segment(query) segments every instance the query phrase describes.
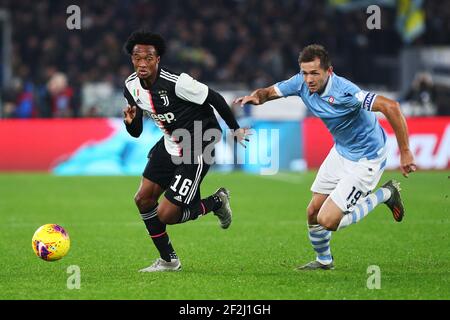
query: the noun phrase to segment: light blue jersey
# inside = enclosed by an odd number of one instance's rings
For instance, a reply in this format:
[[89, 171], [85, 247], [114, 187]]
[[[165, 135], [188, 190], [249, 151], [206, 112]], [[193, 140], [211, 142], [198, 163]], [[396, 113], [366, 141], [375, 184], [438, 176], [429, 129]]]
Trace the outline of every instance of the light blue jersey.
[[317, 93], [310, 94], [307, 84], [304, 81], [302, 73], [299, 73], [289, 79], [275, 84], [275, 89], [278, 95], [284, 97], [298, 95], [303, 101], [309, 110], [316, 116], [321, 118], [334, 138], [336, 149], [340, 155], [347, 159], [354, 161], [358, 161], [363, 158], [372, 159], [378, 158], [384, 152], [386, 141], [386, 134], [371, 109], [376, 97], [374, 93], [362, 91], [360, 88], [348, 80], [333, 73], [329, 78], [324, 92], [320, 95]]

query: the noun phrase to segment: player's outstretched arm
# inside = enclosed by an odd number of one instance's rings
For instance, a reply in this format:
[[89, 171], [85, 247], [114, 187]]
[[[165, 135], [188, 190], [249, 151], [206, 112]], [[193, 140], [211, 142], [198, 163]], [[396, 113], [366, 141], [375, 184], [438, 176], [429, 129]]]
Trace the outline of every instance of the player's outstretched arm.
[[409, 148], [408, 130], [406, 121], [402, 113], [398, 102], [379, 95], [377, 95], [371, 110], [375, 112], [378, 111], [384, 114], [393, 129], [395, 133], [400, 152], [401, 170], [403, 175], [407, 178], [409, 173], [416, 171], [416, 166], [413, 155]]
[[274, 87], [275, 86], [269, 86], [271, 87], [257, 89], [250, 94], [252, 95], [240, 97], [234, 100], [234, 103], [239, 104], [242, 106], [246, 104], [250, 104], [259, 105], [264, 103], [268, 101], [280, 98]]
[[240, 128], [240, 127], [236, 119], [229, 106], [226, 102], [224, 98], [217, 92], [209, 88], [208, 94], [207, 98], [205, 102], [206, 103], [212, 106], [217, 110], [219, 114], [224, 120], [230, 129], [233, 129], [233, 135], [236, 139], [242, 146], [246, 147], [243, 141], [249, 141], [247, 136], [251, 135], [248, 128]]
[[127, 130], [130, 135], [134, 137], [139, 137], [143, 130], [143, 122], [142, 117], [143, 113], [141, 109], [135, 106], [132, 106], [128, 105], [124, 110], [123, 108], [124, 121]]

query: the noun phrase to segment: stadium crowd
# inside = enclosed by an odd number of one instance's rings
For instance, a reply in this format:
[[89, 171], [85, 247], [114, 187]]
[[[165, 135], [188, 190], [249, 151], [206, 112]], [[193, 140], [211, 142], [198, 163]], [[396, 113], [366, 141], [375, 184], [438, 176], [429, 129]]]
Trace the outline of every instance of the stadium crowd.
[[[131, 72], [129, 58], [122, 52], [122, 45], [133, 30], [144, 27], [162, 35], [168, 40], [168, 51], [163, 63], [174, 71], [185, 72], [206, 83], [230, 84], [235, 88], [261, 87], [290, 76], [298, 69], [297, 58], [300, 49], [307, 44], [319, 42], [327, 48], [333, 58], [333, 64], [338, 73], [360, 84], [383, 84], [395, 90], [395, 76], [387, 77], [376, 63], [367, 63], [379, 57], [396, 57], [405, 45], [395, 27], [396, 8], [383, 9], [382, 30], [369, 30], [366, 26], [367, 15], [365, 10], [341, 11], [329, 5], [327, 0], [312, 1], [296, 0], [265, 1], [253, 0], [217, 0], [209, 2], [200, 0], [168, 0], [162, 1], [120, 0], [76, 1], [81, 10], [81, 30], [68, 30], [66, 26], [66, 9], [73, 1], [2, 0], [0, 8], [7, 9], [11, 14], [13, 30], [12, 64], [14, 78], [11, 83], [3, 84], [3, 117], [66, 117], [95, 116], [96, 112], [85, 114], [80, 109], [82, 84], [93, 82], [108, 82], [118, 89], [122, 87], [123, 81]], [[427, 19], [425, 32], [410, 45], [447, 44], [450, 31], [450, 6], [439, 6], [437, 2], [426, 1], [425, 7]], [[390, 65], [386, 72], [399, 72]]]

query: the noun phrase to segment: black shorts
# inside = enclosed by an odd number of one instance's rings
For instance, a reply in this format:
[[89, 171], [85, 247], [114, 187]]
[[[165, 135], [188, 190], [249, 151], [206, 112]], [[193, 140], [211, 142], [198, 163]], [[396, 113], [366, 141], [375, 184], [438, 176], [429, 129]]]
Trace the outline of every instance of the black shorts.
[[209, 169], [210, 165], [204, 162], [202, 155], [198, 156], [196, 163], [190, 164], [176, 164], [172, 161], [172, 157], [166, 150], [163, 137], [149, 152], [149, 159], [143, 173], [143, 177], [161, 186], [165, 190], [165, 197], [174, 204], [180, 206], [185, 206], [200, 200], [200, 185], [203, 179], [206, 175]]

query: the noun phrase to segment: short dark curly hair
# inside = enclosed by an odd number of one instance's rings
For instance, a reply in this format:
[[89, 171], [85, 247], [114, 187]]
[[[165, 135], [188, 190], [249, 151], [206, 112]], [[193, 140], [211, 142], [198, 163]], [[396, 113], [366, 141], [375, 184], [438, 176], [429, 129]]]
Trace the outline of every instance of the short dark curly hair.
[[138, 30], [133, 32], [129, 37], [124, 45], [124, 50], [127, 54], [131, 55], [134, 47], [136, 44], [151, 45], [155, 47], [158, 56], [162, 56], [165, 52], [166, 48], [165, 41], [161, 35], [153, 33], [144, 29], [145, 30]]
[[298, 60], [299, 64], [303, 62], [311, 62], [315, 60], [317, 58], [319, 58], [320, 62], [320, 67], [325, 70], [326, 70], [331, 66], [331, 62], [327, 51], [322, 45], [314, 44], [312, 44], [307, 46], [300, 52]]

